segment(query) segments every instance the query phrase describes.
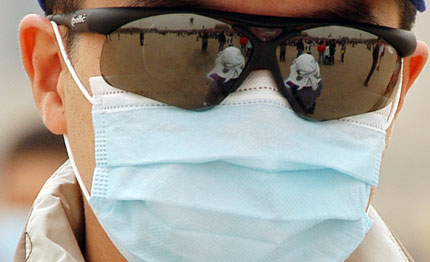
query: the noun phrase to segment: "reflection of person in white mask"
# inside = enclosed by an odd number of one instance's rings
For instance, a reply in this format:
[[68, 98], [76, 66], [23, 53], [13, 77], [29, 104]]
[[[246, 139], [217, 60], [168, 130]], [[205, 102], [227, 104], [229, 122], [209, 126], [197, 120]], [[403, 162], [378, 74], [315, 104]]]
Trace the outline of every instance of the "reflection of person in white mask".
[[[188, 44], [196, 42], [194, 37], [175, 39], [175, 44], [162, 46], [158, 49], [179, 61], [197, 55], [198, 66], [163, 71], [163, 64], [178, 62], [147, 55], [147, 66], [157, 62], [157, 71], [137, 73], [132, 71], [141, 64], [134, 64], [132, 46], [137, 41], [124, 41], [111, 52], [106, 52], [105, 33], [124, 33], [121, 39], [127, 39], [126, 31], [121, 30], [135, 15], [148, 23], [147, 7], [162, 4], [172, 8], [157, 10], [167, 16], [148, 21], [159, 23], [158, 29], [187, 25], [189, 16], [180, 14], [174, 7], [197, 7], [192, 1], [154, 1], [38, 0], [49, 14], [57, 14], [47, 18], [36, 15], [27, 16], [20, 25], [20, 40], [24, 65], [31, 82], [36, 103], [46, 126], [54, 133], [64, 135], [70, 158], [47, 182], [36, 199], [16, 253], [15, 262], [48, 261], [247, 262], [262, 262], [404, 261], [406, 256], [369, 204], [371, 187], [376, 186], [382, 154], [385, 148], [385, 131], [393, 118], [375, 113], [358, 124], [333, 118], [328, 121], [311, 121], [298, 117], [297, 106], [288, 103], [285, 90], [276, 58], [277, 38], [297, 35], [296, 25], [289, 31], [278, 26], [279, 16], [290, 24], [291, 18], [309, 19], [313, 23], [337, 11], [335, 23], [346, 13], [358, 15], [357, 22], [375, 23], [366, 17], [378, 17], [380, 25], [397, 27], [403, 11], [395, 0], [343, 1], [332, 0], [324, 1], [251, 1], [198, 1], [198, 7], [207, 9], [191, 14], [199, 23], [205, 23], [214, 37], [219, 30], [248, 32], [252, 48], [249, 59], [250, 72], [244, 69], [245, 61], [239, 49], [232, 47], [221, 53], [208, 77], [213, 81], [208, 93], [204, 81], [214, 62], [210, 56], [202, 56], [198, 47]], [[317, 96], [308, 99], [299, 93], [321, 91], [318, 68], [305, 55], [295, 63], [296, 74], [288, 81], [303, 100], [303, 106], [311, 110]], [[187, 99], [208, 95], [207, 103], [221, 99], [231, 92], [233, 82], [241, 80], [245, 81], [219, 105], [206, 109], [200, 98], [197, 107], [187, 108], [175, 102], [173, 89], [178, 87]], [[424, 44], [418, 44], [418, 51], [405, 59], [407, 76], [418, 76], [425, 62], [428, 51]], [[124, 85], [132, 85], [143, 92], [129, 93], [124, 86], [108, 83], [105, 74], [110, 70], [110, 74], [125, 77]], [[126, 6], [131, 8], [102, 8], [79, 10], [85, 6], [98, 7]], [[254, 28], [255, 18], [250, 13], [268, 27]], [[66, 34], [78, 29], [85, 30], [106, 30]], [[358, 6], [367, 8], [370, 16], [364, 16]], [[403, 81], [409, 88], [415, 78]], [[358, 259], [348, 260], [356, 249]], [[148, 94], [153, 88], [158, 92], [152, 98]], [[222, 20], [218, 11], [237, 12], [241, 14], [222, 13]], [[381, 226], [372, 231], [372, 221]], [[367, 244], [360, 246], [367, 236], [371, 237]], [[400, 0], [413, 8], [410, 0]], [[153, 74], [159, 77], [147, 81]], [[152, 44], [148, 36], [145, 44]]]
[[319, 66], [317, 62], [312, 55], [307, 54], [303, 54], [294, 60], [294, 61], [290, 68], [290, 74], [285, 83], [288, 88], [291, 88], [292, 91], [296, 100], [299, 104], [304, 110], [308, 114], [313, 114], [315, 110], [316, 104], [317, 99], [321, 94], [323, 84], [321, 79]]
[[212, 70], [208, 75], [208, 77], [211, 81], [207, 95], [204, 103], [208, 106], [216, 104], [223, 99], [230, 93], [235, 81], [239, 76], [243, 69], [245, 65], [245, 60], [241, 52], [238, 48], [234, 47], [228, 47], [220, 52], [217, 57], [215, 62], [215, 66]]

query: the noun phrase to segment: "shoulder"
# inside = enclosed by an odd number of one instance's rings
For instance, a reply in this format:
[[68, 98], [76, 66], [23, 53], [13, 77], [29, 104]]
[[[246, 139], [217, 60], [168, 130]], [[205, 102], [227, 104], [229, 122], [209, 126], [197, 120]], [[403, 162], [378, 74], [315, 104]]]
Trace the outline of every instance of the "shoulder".
[[83, 244], [84, 230], [84, 218], [82, 200], [79, 186], [75, 178], [74, 173], [68, 160], [50, 177], [42, 188], [34, 203], [27, 219], [23, 234], [19, 243], [15, 256], [15, 261], [59, 261], [60, 257], [62, 261], [84, 261], [79, 243]]
[[373, 222], [373, 226], [369, 232], [367, 233], [363, 242], [345, 262], [360, 262], [364, 261], [369, 262], [378, 262], [382, 261], [399, 262], [413, 262], [413, 259], [400, 242], [393, 234], [373, 207], [370, 207], [369, 212], [369, 216]]

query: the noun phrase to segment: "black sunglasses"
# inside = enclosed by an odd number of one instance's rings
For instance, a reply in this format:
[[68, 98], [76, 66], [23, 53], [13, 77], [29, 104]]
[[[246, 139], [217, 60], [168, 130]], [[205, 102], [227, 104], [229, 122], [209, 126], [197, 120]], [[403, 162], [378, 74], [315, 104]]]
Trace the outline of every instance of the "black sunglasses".
[[235, 92], [252, 71], [265, 69], [271, 71], [281, 93], [288, 101], [292, 109], [300, 116], [315, 120], [330, 120], [379, 110], [393, 102], [398, 85], [402, 59], [414, 53], [417, 43], [414, 33], [405, 30], [365, 24], [333, 20], [320, 20], [250, 15], [197, 9], [135, 8], [102, 8], [82, 10], [67, 14], [49, 15], [48, 19], [60, 25], [65, 25], [75, 32], [88, 32], [106, 35], [101, 57], [100, 68], [103, 78], [114, 87], [141, 95], [167, 104], [185, 109], [198, 110], [218, 105], [230, 94]]

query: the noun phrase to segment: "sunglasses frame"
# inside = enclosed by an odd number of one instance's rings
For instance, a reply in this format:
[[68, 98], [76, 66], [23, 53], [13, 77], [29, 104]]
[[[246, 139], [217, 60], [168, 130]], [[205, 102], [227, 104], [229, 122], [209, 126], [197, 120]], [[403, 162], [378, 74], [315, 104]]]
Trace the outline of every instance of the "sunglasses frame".
[[[322, 121], [308, 116], [302, 107], [297, 103], [291, 90], [285, 86], [276, 56], [276, 51], [281, 42], [299, 36], [305, 30], [326, 26], [342, 26], [360, 30], [373, 34], [383, 39], [393, 47], [401, 58], [409, 56], [415, 52], [417, 45], [416, 37], [411, 31], [375, 25], [335, 20], [330, 20], [295, 18], [254, 15], [189, 8], [158, 8], [136, 7], [115, 7], [111, 8], [99, 8], [78, 10], [72, 13], [64, 14], [54, 14], [46, 17], [59, 25], [64, 25], [77, 33], [94, 33], [108, 35], [127, 23], [143, 18], [160, 15], [189, 13], [203, 16], [218, 20], [230, 25], [239, 33], [244, 35], [251, 41], [253, 48], [246, 66], [232, 88], [231, 92], [235, 92], [252, 71], [265, 69], [272, 72], [281, 93], [289, 102], [293, 110], [301, 117], [311, 120]], [[282, 33], [274, 39], [269, 41], [262, 40], [250, 30], [251, 28], [276, 29], [283, 29]]]

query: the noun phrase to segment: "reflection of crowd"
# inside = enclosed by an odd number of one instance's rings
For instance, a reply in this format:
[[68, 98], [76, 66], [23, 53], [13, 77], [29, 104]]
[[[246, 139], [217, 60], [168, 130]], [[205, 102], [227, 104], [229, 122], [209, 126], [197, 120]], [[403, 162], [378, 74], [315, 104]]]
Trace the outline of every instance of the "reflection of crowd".
[[[324, 65], [334, 65], [335, 63], [335, 57], [337, 44], [335, 40], [330, 40], [332, 41], [326, 40], [328, 41], [319, 41], [317, 48], [318, 54], [318, 63]], [[343, 62], [344, 58], [345, 53], [342, 53], [342, 60]], [[312, 52], [308, 52], [309, 55]], [[344, 45], [344, 43], [341, 44]]]
[[[331, 66], [335, 65], [336, 59], [336, 55], [340, 57], [339, 63], [345, 63], [347, 56], [348, 44], [352, 49], [358, 45], [365, 45], [370, 52], [373, 48], [372, 57], [372, 65], [364, 84], [367, 87], [375, 71], [379, 70], [385, 51], [385, 42], [381, 40], [371, 39], [360, 40], [344, 38], [334, 39], [320, 38], [305, 36], [301, 36], [296, 38], [285, 40], [279, 43], [279, 62], [286, 62], [286, 57], [287, 49], [292, 47], [296, 49], [296, 59], [292, 64], [297, 66], [297, 59], [305, 59], [301, 56], [312, 57], [317, 65]], [[245, 36], [239, 34], [228, 28], [217, 27], [209, 29], [202, 27], [202, 29], [176, 30], [161, 30], [154, 28], [144, 29], [130, 28], [126, 29], [122, 32], [116, 32], [119, 40], [121, 34], [139, 34], [139, 41], [141, 46], [145, 46], [145, 35], [149, 33], [157, 33], [163, 35], [174, 34], [179, 37], [192, 36], [197, 36], [196, 41], [201, 41], [201, 53], [207, 55], [211, 39], [217, 42], [218, 55], [216, 68], [229, 71], [228, 66], [220, 67], [221, 60], [234, 55], [238, 61], [244, 61], [243, 64], [237, 63], [236, 73], [242, 70], [246, 60], [250, 56], [252, 49], [251, 41]], [[291, 80], [291, 74], [289, 80], [284, 83], [293, 91], [295, 98], [306, 113], [311, 114], [314, 112], [317, 98], [321, 95], [322, 81], [316, 86], [301, 86]], [[217, 104], [219, 99], [224, 99], [233, 85], [235, 77], [233, 76], [225, 77], [221, 71], [216, 70], [207, 76], [211, 79], [211, 86], [206, 97], [205, 103], [208, 105]], [[112, 41], [111, 35], [107, 35], [107, 41]], [[318, 54], [316, 58], [313, 57], [313, 51]], [[190, 19], [190, 25], [194, 22]], [[299, 74], [297, 77], [304, 77]], [[318, 68], [318, 78], [319, 76], [319, 66]]]
[[346, 50], [346, 42], [329, 39], [321, 40], [317, 40], [296, 39], [292, 40], [288, 40], [281, 42], [280, 47], [280, 52], [279, 61], [285, 62], [285, 55], [287, 46], [294, 46], [297, 51], [296, 59], [303, 54], [307, 54], [312, 55], [312, 51], [314, 47], [316, 47], [318, 54], [317, 60], [319, 64], [324, 65], [334, 65], [337, 45], [342, 44], [341, 61], [344, 61]]
[[[340, 46], [340, 58], [339, 62], [344, 64], [347, 51], [347, 46], [349, 45], [353, 48], [360, 44], [365, 45], [370, 52], [373, 49], [378, 48], [379, 52], [379, 56], [378, 61], [380, 63], [384, 54], [385, 48], [384, 43], [378, 44], [376, 40], [354, 40], [342, 38], [338, 39], [321, 39], [304, 37], [302, 38], [284, 41], [280, 44], [280, 54], [279, 61], [285, 62], [284, 53], [286, 46], [295, 46], [297, 51], [296, 58], [304, 53], [312, 55], [312, 51], [314, 47], [318, 53], [317, 61], [321, 65], [334, 65], [336, 61], [337, 50]], [[378, 72], [379, 64], [375, 68]], [[380, 49], [378, 45], [382, 46]]]
[[228, 33], [226, 36], [225, 32], [220, 32], [217, 37], [219, 45], [218, 50], [220, 52], [224, 50], [227, 44], [227, 47], [233, 47], [235, 39], [239, 37], [239, 42], [241, 53], [246, 57], [248, 57], [250, 53], [252, 47], [251, 43], [248, 38], [242, 35], [238, 35], [234, 33]]
[[[160, 30], [156, 28], [138, 28], [134, 27], [121, 29], [116, 31], [115, 33], [117, 36], [118, 40], [120, 40], [122, 35], [132, 35], [139, 34], [139, 42], [140, 46], [144, 46], [145, 35], [149, 33], [157, 33], [164, 36], [170, 34], [174, 34], [178, 37], [183, 37], [196, 35], [196, 41], [201, 41], [201, 53], [205, 54], [208, 52], [209, 42], [210, 39], [217, 40], [218, 42], [218, 52], [223, 51], [227, 47], [235, 46], [235, 40], [239, 38], [239, 43], [241, 52], [245, 57], [249, 57], [250, 53], [251, 53], [252, 45], [248, 38], [242, 35], [236, 33], [230, 29], [223, 30], [214, 28], [208, 29], [203, 26], [201, 30], [192, 29], [186, 30], [170, 30], [166, 28], [165, 30]], [[106, 35], [106, 42], [112, 42], [112, 34]], [[195, 19], [190, 18], [190, 26], [193, 26]]]
[[197, 41], [202, 40], [202, 53], [207, 53], [209, 41], [209, 39], [214, 39], [218, 41], [218, 52], [223, 51], [226, 47], [230, 47], [235, 46], [235, 40], [239, 37], [239, 43], [242, 54], [246, 57], [248, 57], [252, 48], [252, 45], [248, 38], [242, 35], [238, 35], [231, 32], [227, 33], [223, 31], [218, 33], [210, 32], [207, 29], [202, 32], [198, 33]]

